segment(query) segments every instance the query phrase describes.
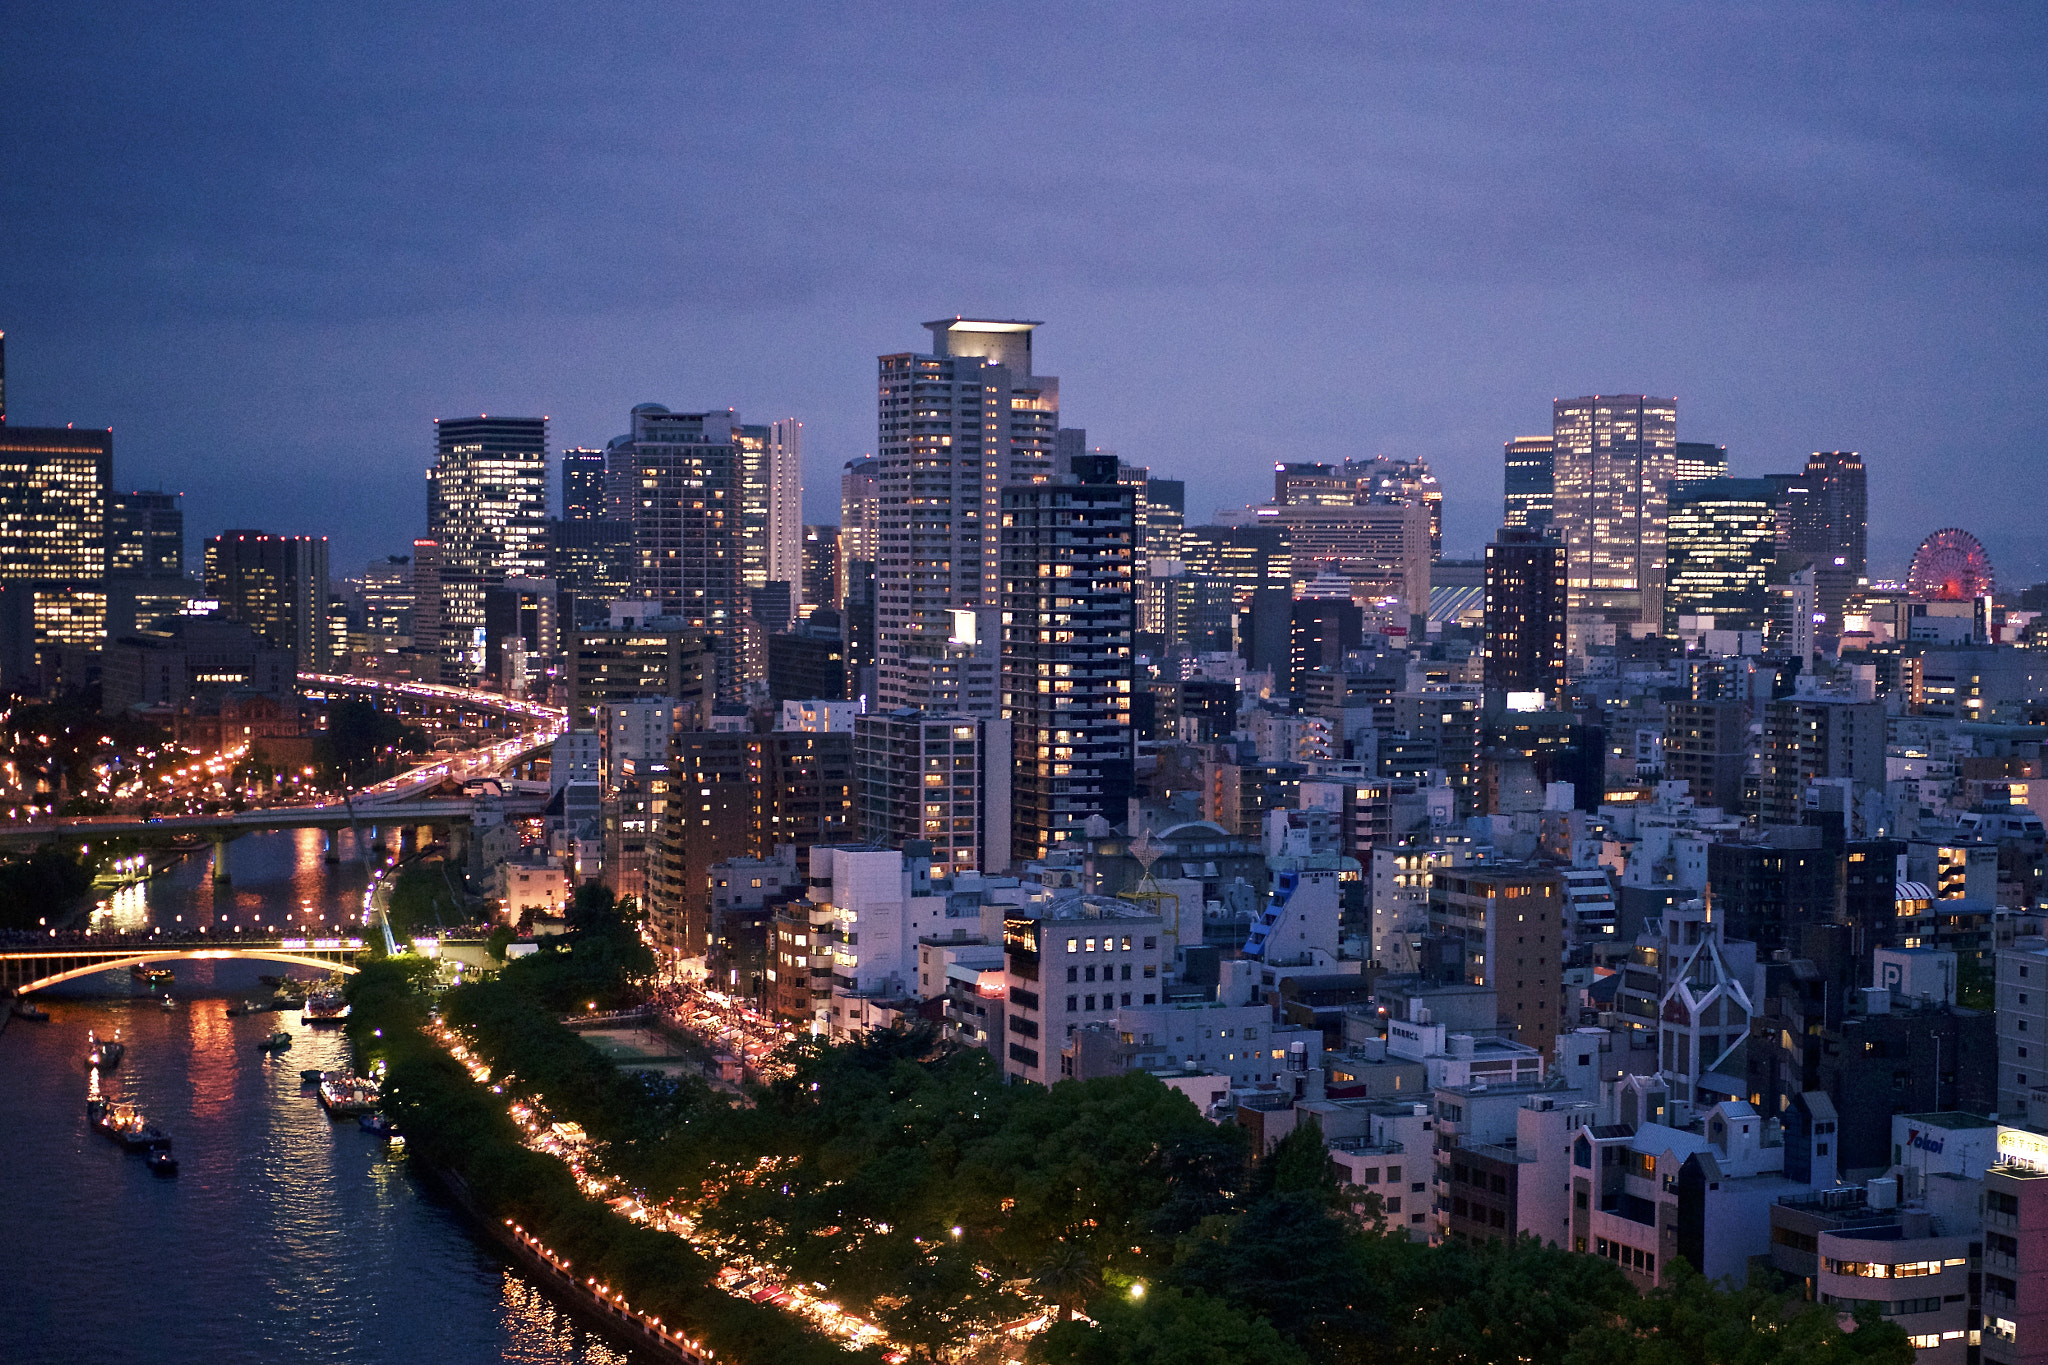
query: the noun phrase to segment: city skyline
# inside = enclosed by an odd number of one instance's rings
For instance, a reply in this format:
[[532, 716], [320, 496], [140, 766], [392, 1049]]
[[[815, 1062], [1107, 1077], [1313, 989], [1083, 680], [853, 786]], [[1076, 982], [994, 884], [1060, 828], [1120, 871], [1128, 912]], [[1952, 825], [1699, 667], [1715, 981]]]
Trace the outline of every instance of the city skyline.
[[[1267, 463], [1384, 454], [1428, 459], [1446, 488], [1446, 552], [1474, 555], [1497, 524], [1500, 445], [1541, 428], [1544, 401], [1592, 391], [1675, 394], [1685, 411], [1679, 438], [1728, 445], [1737, 477], [1796, 468], [1811, 451], [1857, 449], [1873, 464], [1872, 571], [1891, 576], [1936, 524], [1971, 526], [2016, 580], [2048, 572], [2039, 538], [1998, 484], [2039, 468], [2042, 246], [2037, 143], [2043, 25], [2021, 11], [1910, 16], [1880, 30], [1847, 11], [1811, 6], [1758, 30], [1709, 7], [1472, 23], [1465, 14], [1265, 26], [1238, 14], [1167, 35], [1130, 19], [1075, 14], [1040, 26], [1031, 62], [999, 62], [995, 35], [950, 17], [906, 60], [895, 21], [705, 19], [692, 40], [730, 44], [748, 112], [738, 121], [659, 89], [626, 114], [576, 77], [678, 41], [647, 15], [545, 43], [435, 27], [429, 15], [265, 20], [216, 46], [143, 17], [79, 43], [65, 15], [31, 15], [1, 65], [22, 97], [12, 188], [0, 212], [0, 325], [14, 334], [13, 421], [120, 428], [122, 487], [183, 489], [197, 538], [238, 525], [331, 534], [343, 566], [397, 551], [425, 525], [415, 497], [428, 422], [459, 413], [549, 415], [558, 447], [603, 445], [639, 401], [804, 421], [808, 523], [828, 521], [839, 466], [873, 448], [869, 365], [921, 319], [946, 314], [1044, 317], [1042, 368], [1066, 377], [1065, 418], [1126, 459], [1188, 481], [1189, 524], [1255, 496]], [[641, 160], [677, 184], [713, 179], [771, 186], [737, 228], [661, 191], [630, 193]], [[1661, 190], [1622, 213], [1585, 213], [1576, 168], [1624, 156]], [[542, 96], [537, 139], [508, 136], [517, 112], [464, 78], [430, 81], [409, 50]], [[864, 73], [888, 50], [893, 81], [964, 110], [954, 127], [905, 122], [901, 96]], [[995, 178], [978, 153], [1028, 127], [1027, 172]], [[168, 112], [148, 145], [109, 141], [139, 99]], [[1685, 53], [1692, 78], [1674, 84], [1626, 56], [1642, 48]], [[1942, 515], [1922, 513], [1913, 475], [1941, 471]], [[55, 98], [58, 85], [115, 90], [101, 110]], [[386, 76], [373, 91], [318, 75], [353, 64]], [[490, 185], [534, 207], [500, 222]], [[314, 67], [268, 60], [278, 50], [320, 54]], [[590, 203], [628, 204], [593, 226]], [[417, 193], [446, 174], [460, 193]], [[1967, 56], [1971, 83], [1941, 76]], [[345, 147], [325, 127], [360, 127]]]

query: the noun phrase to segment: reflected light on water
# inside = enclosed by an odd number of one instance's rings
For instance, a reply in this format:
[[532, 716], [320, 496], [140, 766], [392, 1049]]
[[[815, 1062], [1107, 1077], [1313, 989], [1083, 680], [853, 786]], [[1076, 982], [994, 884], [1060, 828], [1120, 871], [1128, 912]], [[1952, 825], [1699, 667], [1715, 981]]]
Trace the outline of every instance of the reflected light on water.
[[117, 889], [108, 898], [98, 901], [89, 917], [89, 930], [99, 933], [133, 933], [146, 930], [149, 920], [149, 903], [147, 883], [133, 883]]

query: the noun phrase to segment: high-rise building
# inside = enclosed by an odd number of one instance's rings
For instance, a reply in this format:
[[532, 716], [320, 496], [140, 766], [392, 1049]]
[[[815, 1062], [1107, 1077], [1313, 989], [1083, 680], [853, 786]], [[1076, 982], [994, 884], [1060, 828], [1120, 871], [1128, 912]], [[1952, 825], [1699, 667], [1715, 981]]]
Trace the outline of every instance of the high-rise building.
[[1419, 501], [1372, 502], [1336, 507], [1302, 505], [1249, 508], [1256, 525], [1277, 527], [1285, 538], [1292, 576], [1290, 590], [1299, 593], [1320, 574], [1333, 573], [1350, 580], [1354, 600], [1395, 598], [1410, 615], [1428, 614], [1432, 563], [1429, 509]]
[[108, 544], [107, 570], [110, 574], [176, 578], [183, 576], [183, 517], [178, 494], [155, 491], [111, 492], [107, 500]]
[[370, 562], [366, 568], [363, 581], [364, 627], [368, 634], [389, 640], [399, 637], [410, 638], [412, 609], [414, 600], [412, 564], [410, 556], [388, 556]]
[[1079, 838], [1089, 816], [1119, 816], [1130, 793], [1133, 752], [1131, 721], [1134, 610], [1134, 491], [1118, 482], [1112, 456], [1080, 456], [1063, 482], [1014, 484], [1001, 492], [1002, 662], [1003, 711], [1014, 727], [1013, 856], [1019, 862], [1043, 857], [1056, 846]]
[[1275, 466], [1275, 505], [1330, 508], [1366, 505], [1370, 503], [1414, 503], [1428, 512], [1431, 560], [1441, 557], [1442, 489], [1425, 460], [1396, 460], [1383, 455], [1365, 459], [1346, 458], [1341, 465], [1306, 463], [1282, 463]]
[[1571, 641], [1577, 649], [1588, 625], [1608, 625], [1622, 633], [1656, 632], [1663, 627], [1666, 499], [1676, 457], [1675, 399], [1630, 395], [1597, 395], [1554, 401], [1555, 497], [1552, 523], [1566, 547]]
[[319, 672], [328, 664], [328, 545], [326, 537], [273, 535], [253, 530], [230, 530], [207, 540], [203, 551], [206, 593], [220, 602], [221, 615], [250, 627], [270, 647], [292, 651], [300, 672]]
[[880, 528], [880, 461], [871, 456], [846, 462], [841, 478], [841, 525], [839, 530], [843, 561], [865, 560], [871, 562], [876, 561]]
[[1716, 478], [1727, 478], [1729, 472], [1727, 447], [1711, 443], [1679, 441], [1675, 443], [1674, 483], [1684, 483]]
[[1695, 629], [1763, 631], [1769, 612], [1768, 583], [1777, 554], [1776, 495], [1770, 480], [1718, 478], [1672, 484], [1667, 515], [1667, 568], [1663, 634], [1676, 637], [1688, 618], [1699, 623]]
[[1865, 467], [1858, 452], [1812, 452], [1800, 474], [1771, 476], [1780, 493], [1777, 573], [1774, 581], [1786, 581], [1792, 573], [1808, 566], [1813, 570], [1821, 632], [1830, 635], [1840, 634], [1846, 601], [1867, 578], [1867, 492]]
[[[787, 585], [791, 613], [801, 601], [801, 423], [788, 419], [765, 425], [745, 425], [739, 429], [740, 500], [739, 511], [739, 569], [742, 586], [751, 593], [777, 581]], [[771, 632], [787, 629], [786, 620], [761, 622]]]
[[539, 577], [548, 573], [547, 418], [479, 417], [436, 420], [437, 460], [428, 477], [429, 535], [440, 545], [444, 620], [443, 646], [460, 677], [473, 679], [484, 667], [484, 592], [507, 577]]
[[631, 523], [601, 519], [551, 521], [551, 575], [579, 605], [576, 611], [577, 622], [594, 622], [606, 614], [609, 602], [631, 598], [634, 586], [636, 553]]
[[1033, 374], [1032, 335], [1036, 322], [955, 318], [930, 322], [932, 352], [882, 355], [878, 360], [879, 541], [876, 558], [879, 692], [884, 700], [920, 690], [891, 681], [941, 654], [955, 632], [954, 610], [993, 606], [998, 597], [998, 506], [1003, 488], [1044, 482], [1051, 477], [1059, 411], [1057, 378]]
[[768, 500], [766, 581], [789, 583], [793, 613], [809, 600], [804, 595], [804, 529], [802, 521], [802, 423], [791, 418], [770, 423], [768, 449]]
[[826, 608], [836, 612], [842, 608], [845, 594], [840, 528], [833, 525], [808, 524], [802, 527], [800, 552], [802, 561], [802, 601], [803, 615], [808, 616], [817, 608]]
[[1552, 434], [1518, 436], [1504, 444], [1504, 527], [1547, 533], [1552, 520], [1554, 501], [1554, 440]]
[[1546, 706], [1557, 706], [1567, 680], [1567, 637], [1566, 550], [1533, 528], [1503, 527], [1485, 554], [1484, 686], [1490, 700], [1511, 693], [1541, 693]]
[[604, 449], [572, 447], [561, 451], [561, 519], [566, 522], [602, 520], [605, 515], [606, 459]]
[[437, 541], [423, 538], [414, 540], [411, 561], [411, 611], [408, 619], [413, 648], [424, 657], [441, 661], [443, 677], [453, 676], [453, 670], [445, 667], [444, 638], [447, 632], [442, 587], [442, 551]]
[[1190, 576], [1230, 583], [1239, 609], [1248, 607], [1254, 592], [1268, 588], [1292, 594], [1294, 578], [1291, 554], [1284, 529], [1274, 524], [1253, 525], [1219, 525], [1188, 527], [1183, 535], [1183, 559]]
[[854, 731], [856, 807], [862, 839], [882, 847], [901, 848], [910, 840], [929, 841], [934, 875], [974, 871], [998, 873], [1009, 867], [1011, 849], [1010, 771], [1012, 758], [1012, 727], [1009, 721], [991, 717], [950, 716], [906, 709], [856, 717]]
[[749, 439], [732, 410], [677, 414], [658, 404], [640, 404], [632, 410], [632, 435], [608, 447], [609, 500], [633, 527], [636, 593], [661, 603], [664, 614], [678, 619], [678, 627], [702, 633], [713, 646], [717, 698], [724, 702], [740, 701], [745, 687], [742, 631], [750, 613], [741, 567], [742, 441]]
[[108, 507], [111, 479], [111, 430], [0, 426], [0, 578], [17, 581], [79, 582], [103, 579], [107, 571]]

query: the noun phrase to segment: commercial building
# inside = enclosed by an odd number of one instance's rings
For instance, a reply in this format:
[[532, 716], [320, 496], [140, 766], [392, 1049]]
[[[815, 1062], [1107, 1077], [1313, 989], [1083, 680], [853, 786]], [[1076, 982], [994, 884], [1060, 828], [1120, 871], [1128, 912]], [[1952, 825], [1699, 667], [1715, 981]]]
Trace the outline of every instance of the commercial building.
[[1257, 590], [1273, 590], [1292, 595], [1295, 574], [1287, 534], [1277, 523], [1246, 525], [1214, 525], [1187, 527], [1182, 536], [1182, 559], [1189, 578], [1229, 583], [1237, 607], [1247, 606]]
[[1162, 997], [1164, 968], [1169, 964], [1162, 947], [1162, 920], [1139, 903], [1094, 896], [1074, 896], [1020, 909], [1004, 917], [1006, 1054], [998, 1059], [1008, 1076], [1049, 1085], [1060, 1078], [1060, 1055], [1075, 1027], [1090, 1020], [1113, 1020], [1121, 1007], [1158, 1005]]
[[1011, 862], [1011, 722], [1003, 719], [900, 710], [858, 717], [854, 723], [856, 798], [861, 837], [879, 846], [900, 848], [913, 839], [928, 843], [934, 875], [945, 877], [957, 872], [1002, 872]]
[[184, 528], [180, 494], [142, 490], [107, 494], [107, 570], [108, 574], [179, 578], [184, 574]]
[[1504, 495], [1503, 526], [1544, 536], [1551, 524], [1555, 488], [1554, 473], [1554, 440], [1551, 434], [1518, 436], [1504, 444]]
[[1698, 621], [1692, 631], [1718, 630], [1763, 631], [1769, 615], [1768, 581], [1777, 557], [1776, 494], [1770, 480], [1714, 478], [1671, 486], [1667, 519], [1667, 567], [1663, 633], [1673, 638], [1686, 631], [1687, 619]]
[[818, 608], [840, 611], [845, 595], [843, 548], [839, 526], [826, 524], [807, 524], [802, 526], [800, 547], [802, 586], [800, 606], [806, 618]]
[[606, 511], [606, 452], [600, 448], [570, 447], [560, 452], [561, 522], [584, 522], [604, 520]]
[[[99, 649], [106, 633], [106, 597], [102, 581], [108, 572], [108, 501], [111, 483], [111, 430], [0, 426], [0, 580], [22, 583], [28, 627], [21, 654], [65, 647]], [[9, 660], [16, 667], [28, 661]]]
[[956, 318], [925, 323], [933, 336], [930, 353], [897, 353], [878, 357], [878, 542], [875, 549], [879, 673], [883, 698], [913, 690], [893, 687], [889, 678], [910, 660], [937, 655], [955, 632], [953, 610], [993, 606], [1001, 594], [997, 528], [1003, 488], [1040, 483], [1053, 477], [1053, 452], [1058, 426], [1058, 380], [1033, 374], [1032, 335], [1036, 322]]
[[1259, 507], [1249, 510], [1255, 526], [1278, 528], [1285, 540], [1292, 579], [1290, 589], [1297, 592], [1320, 573], [1329, 572], [1349, 581], [1352, 598], [1363, 602], [1391, 599], [1410, 615], [1428, 615], [1431, 563], [1429, 509], [1418, 502], [1340, 507], [1313, 506]]
[[444, 622], [443, 649], [464, 678], [478, 677], [484, 667], [484, 592], [507, 577], [541, 578], [549, 572], [546, 418], [477, 417], [436, 420], [437, 459], [428, 476], [428, 534], [440, 547]]
[[1429, 515], [1431, 559], [1441, 558], [1442, 526], [1442, 489], [1425, 460], [1396, 460], [1383, 455], [1364, 460], [1348, 458], [1339, 465], [1304, 463], [1282, 463], [1275, 466], [1274, 505], [1330, 508], [1386, 504], [1419, 504]]
[[219, 602], [222, 616], [249, 626], [268, 646], [291, 651], [301, 672], [321, 672], [329, 660], [329, 642], [326, 627], [329, 569], [326, 537], [272, 535], [255, 530], [231, 530], [206, 540], [204, 551], [204, 576], [207, 595]]
[[1859, 702], [1837, 697], [1796, 696], [1771, 700], [1764, 708], [1760, 754], [1759, 821], [1765, 825], [1795, 825], [1801, 822], [1807, 786], [1817, 779], [1849, 779], [1853, 789], [1884, 791], [1886, 776], [1887, 719], [1882, 701]]
[[1660, 630], [1664, 619], [1666, 496], [1676, 468], [1675, 399], [1632, 395], [1595, 395], [1554, 401], [1555, 496], [1552, 525], [1567, 548], [1567, 585], [1573, 649], [1583, 646], [1586, 627], [1609, 627], [1623, 635]]
[[1675, 446], [1675, 459], [1673, 473], [1674, 484], [1680, 484], [1727, 477], [1729, 468], [1727, 447], [1711, 443], [1678, 441]]
[[1566, 552], [1563, 546], [1544, 540], [1536, 530], [1504, 526], [1495, 541], [1485, 548], [1484, 688], [1489, 697], [1511, 694], [1540, 694], [1540, 705], [1557, 705], [1567, 681], [1567, 627]]
[[1044, 857], [1058, 844], [1077, 838], [1090, 816], [1120, 817], [1130, 793], [1134, 746], [1131, 725], [1134, 606], [1133, 493], [1117, 482], [1114, 456], [1079, 456], [1065, 481], [1012, 485], [1001, 494], [1002, 704], [1014, 726], [1013, 857], [1021, 862]]
[[1744, 706], [1738, 701], [1684, 701], [1666, 702], [1662, 752], [1665, 779], [1687, 782], [1692, 800], [1699, 806], [1735, 811], [1740, 809], [1749, 742]]
[[1437, 869], [1427, 892], [1430, 931], [1463, 941], [1462, 980], [1495, 990], [1503, 1035], [1548, 1056], [1562, 1023], [1563, 985], [1561, 962], [1566, 927], [1563, 878], [1556, 870], [1518, 864], [1497, 863]]
[[741, 587], [751, 592], [775, 583], [786, 585], [788, 601], [782, 620], [760, 619], [764, 629], [772, 633], [785, 631], [804, 599], [801, 508], [802, 423], [787, 418], [762, 426], [742, 426], [738, 446], [740, 459], [739, 564]]

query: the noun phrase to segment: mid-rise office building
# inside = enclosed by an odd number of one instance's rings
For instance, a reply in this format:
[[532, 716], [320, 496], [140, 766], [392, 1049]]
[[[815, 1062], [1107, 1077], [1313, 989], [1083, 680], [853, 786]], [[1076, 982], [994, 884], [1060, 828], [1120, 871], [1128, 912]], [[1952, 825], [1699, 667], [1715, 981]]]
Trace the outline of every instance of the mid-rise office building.
[[1131, 791], [1134, 594], [1133, 493], [1117, 482], [1114, 456], [1083, 456], [1063, 482], [1014, 484], [1001, 492], [1003, 713], [1014, 723], [1013, 856], [1019, 862], [1044, 857], [1056, 846], [1078, 837], [1090, 816], [1118, 817]]
[[672, 738], [669, 761], [670, 798], [662, 831], [660, 853], [650, 870], [651, 926], [656, 945], [668, 960], [703, 960], [710, 946], [711, 866], [735, 857], [770, 858], [783, 846], [791, 846], [801, 861], [815, 845], [847, 843], [854, 838], [852, 734], [777, 732], [762, 734], [681, 729]]
[[1518, 436], [1504, 444], [1504, 527], [1545, 535], [1550, 527], [1554, 505], [1554, 441], [1551, 434]]
[[1432, 560], [1441, 557], [1442, 517], [1442, 488], [1424, 460], [1395, 460], [1383, 455], [1364, 460], [1348, 458], [1339, 465], [1307, 463], [1276, 464], [1274, 505], [1333, 508], [1378, 504], [1414, 504], [1423, 507], [1429, 518], [1430, 552]]
[[291, 651], [301, 672], [319, 672], [327, 666], [329, 651], [326, 611], [328, 600], [328, 543], [325, 537], [273, 535], [253, 530], [231, 530], [209, 539], [203, 548], [206, 594], [220, 603], [221, 615], [250, 627], [270, 647]]
[[650, 402], [632, 409], [632, 433], [608, 446], [608, 498], [616, 517], [631, 524], [634, 539], [636, 593], [660, 603], [663, 614], [704, 637], [713, 648], [715, 693], [721, 702], [739, 701], [744, 690], [742, 632], [749, 613], [742, 568], [743, 442], [752, 441], [732, 411], [680, 413]]
[[1666, 501], [1676, 462], [1675, 399], [1633, 395], [1596, 395], [1554, 401], [1555, 494], [1552, 524], [1567, 549], [1567, 587], [1573, 648], [1582, 646], [1588, 627], [1610, 627], [1624, 635], [1661, 630], [1664, 620]]
[[1556, 705], [1567, 681], [1566, 549], [1531, 528], [1504, 527], [1485, 552], [1484, 685], [1488, 695], [1541, 693], [1544, 705]]
[[1517, 864], [1498, 863], [1441, 869], [1433, 874], [1428, 893], [1430, 931], [1462, 940], [1464, 982], [1496, 991], [1500, 1024], [1508, 1036], [1548, 1057], [1561, 1026], [1563, 1002], [1562, 951], [1566, 926], [1562, 875], [1557, 870]]
[[552, 576], [577, 603], [578, 621], [589, 621], [606, 613], [610, 602], [630, 598], [634, 588], [636, 553], [631, 523], [601, 519], [558, 520], [550, 524]]
[[912, 839], [929, 842], [934, 875], [945, 877], [957, 872], [1001, 872], [1010, 865], [1011, 810], [1010, 803], [1011, 724], [1006, 720], [902, 710], [858, 717], [854, 724], [857, 811], [862, 838], [881, 847], [900, 848]]
[[939, 653], [955, 631], [954, 610], [991, 606], [999, 597], [998, 522], [1001, 492], [1007, 485], [1031, 485], [1051, 478], [1058, 423], [1058, 380], [1033, 373], [1032, 322], [955, 318], [926, 323], [932, 334], [932, 352], [883, 355], [878, 360], [879, 541], [876, 553], [878, 664], [882, 697], [894, 695], [889, 676]]
[[1854, 791], [1885, 790], [1887, 725], [1884, 702], [1813, 696], [1796, 696], [1771, 700], [1764, 709], [1759, 774], [1759, 822], [1765, 825], [1797, 825], [1802, 821], [1807, 785], [1817, 779], [1849, 779]]
[[1776, 493], [1769, 480], [1718, 478], [1675, 483], [1669, 492], [1667, 520], [1667, 568], [1663, 634], [1674, 638], [1682, 633], [1687, 619], [1696, 622], [1695, 630], [1763, 631], [1769, 615], [1768, 583], [1777, 556]]
[[363, 578], [364, 629], [369, 635], [391, 644], [403, 639], [409, 642], [414, 594], [411, 556], [386, 556], [368, 563]]
[[999, 1059], [1006, 1075], [1049, 1085], [1060, 1079], [1061, 1053], [1075, 1029], [1086, 1022], [1114, 1020], [1121, 1008], [1159, 1005], [1171, 951], [1161, 916], [1136, 902], [1083, 895], [1030, 908], [1005, 916], [1005, 1055]]
[[1662, 753], [1665, 778], [1688, 783], [1689, 793], [1697, 805], [1738, 812], [1742, 805], [1743, 778], [1749, 745], [1743, 703], [1731, 700], [1677, 700], [1666, 703]]
[[1409, 615], [1427, 615], [1432, 565], [1429, 511], [1421, 502], [1379, 502], [1342, 507], [1312, 506], [1262, 506], [1247, 510], [1254, 524], [1279, 529], [1289, 552], [1290, 590], [1297, 593], [1320, 574], [1331, 573], [1348, 580], [1355, 601], [1395, 599]]
[[1729, 477], [1728, 454], [1726, 446], [1710, 443], [1680, 441], [1676, 443], [1673, 476], [1674, 484]]
[[440, 546], [444, 627], [442, 645], [461, 677], [475, 678], [484, 668], [484, 592], [507, 577], [542, 577], [548, 573], [546, 418], [477, 417], [436, 420], [437, 460], [428, 474], [428, 533]]

